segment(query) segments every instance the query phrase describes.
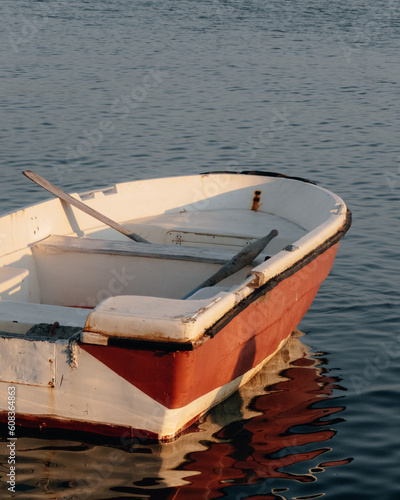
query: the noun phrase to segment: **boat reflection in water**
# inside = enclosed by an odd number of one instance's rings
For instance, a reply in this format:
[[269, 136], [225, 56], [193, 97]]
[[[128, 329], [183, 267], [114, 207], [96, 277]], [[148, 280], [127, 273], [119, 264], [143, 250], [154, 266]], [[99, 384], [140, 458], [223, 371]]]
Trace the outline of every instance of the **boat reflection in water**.
[[[39, 492], [46, 492], [46, 498], [81, 499], [97, 499], [134, 497], [156, 499], [211, 499], [224, 497], [273, 499], [286, 498], [285, 490], [292, 497], [293, 479], [297, 484], [317, 481], [316, 474], [328, 467], [346, 464], [351, 460], [338, 458], [328, 444], [336, 432], [332, 426], [341, 421], [335, 415], [343, 410], [332, 396], [334, 389], [342, 389], [337, 385], [339, 379], [329, 374], [322, 357], [310, 352], [299, 338], [302, 334], [296, 330], [283, 348], [253, 379], [227, 400], [216, 407], [174, 442], [162, 444], [141, 443], [124, 437], [117, 443], [90, 441], [80, 442], [49, 437], [42, 439], [21, 436], [18, 442], [18, 455], [20, 462], [18, 480], [20, 488], [19, 498], [35, 498]], [[4, 453], [0, 462], [6, 462]]]
[[[346, 408], [334, 404], [333, 389], [343, 389], [338, 384], [338, 378], [330, 376], [326, 367], [322, 367], [323, 359], [310, 356], [308, 349], [299, 339], [302, 333], [296, 330], [286, 345], [254, 379], [221, 407], [209, 414], [203, 428], [209, 431], [213, 425], [220, 427], [207, 442], [198, 435], [205, 449], [186, 455], [186, 463], [178, 469], [198, 472], [187, 480], [191, 483], [178, 489], [170, 498], [175, 500], [187, 497], [202, 498], [200, 492], [208, 490], [208, 499], [223, 497], [231, 490], [245, 491], [247, 495], [262, 495], [263, 499], [287, 497], [273, 494], [269, 479], [287, 479], [299, 482], [313, 482], [317, 480], [316, 474], [328, 467], [349, 463], [352, 459], [328, 460], [320, 461], [323, 454], [331, 451], [327, 443], [336, 433], [331, 426], [341, 420], [332, 416]], [[237, 420], [232, 422], [232, 414], [240, 409]], [[289, 472], [288, 467], [297, 470]]]

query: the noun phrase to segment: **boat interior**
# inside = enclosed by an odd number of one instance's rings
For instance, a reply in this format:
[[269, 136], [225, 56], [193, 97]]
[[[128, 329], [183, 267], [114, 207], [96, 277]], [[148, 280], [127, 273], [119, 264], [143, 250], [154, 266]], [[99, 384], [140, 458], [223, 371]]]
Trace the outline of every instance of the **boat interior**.
[[[0, 272], [0, 315], [9, 302], [21, 302], [56, 307], [60, 315], [67, 314], [60, 309], [72, 308], [91, 309], [109, 297], [130, 295], [180, 299], [219, 269], [248, 244], [276, 229], [278, 234], [251, 265], [221, 281], [218, 285], [200, 290], [186, 300], [211, 298], [222, 291], [232, 290], [243, 282], [254, 267], [300, 239], [323, 220], [336, 202], [332, 199], [327, 211], [318, 213], [318, 204], [326, 200], [317, 200], [317, 211], [300, 216], [292, 207], [283, 206], [279, 215], [268, 209], [268, 197], [274, 204], [285, 194], [270, 189], [269, 196], [261, 195], [264, 184], [259, 187], [259, 177], [246, 176], [250, 182], [239, 194], [228, 192], [208, 198], [204, 195], [205, 204], [184, 203], [185, 199], [165, 202], [149, 211], [136, 209], [142, 205], [135, 203], [135, 218], [124, 215], [132, 194], [130, 186], [137, 183], [126, 183], [129, 189], [124, 192], [123, 185], [75, 196], [114, 217], [128, 229], [148, 240], [151, 244], [135, 242], [111, 228], [101, 225], [92, 218], [56, 199], [30, 208], [32, 215], [23, 226], [28, 233], [26, 246], [21, 242], [7, 242], [15, 252], [2, 252]], [[17, 240], [21, 231], [16, 220], [11, 220], [13, 240]], [[149, 195], [142, 190], [134, 193], [145, 202]], [[27, 219], [29, 215], [23, 211], [10, 215]], [[305, 189], [316, 188], [301, 182]], [[114, 212], [117, 200], [120, 211]], [[160, 198], [167, 196], [164, 189]], [[0, 238], [4, 238], [4, 226]], [[300, 224], [302, 219], [308, 222]]]
[[[23, 295], [26, 301], [53, 305], [92, 308], [107, 297], [118, 295], [136, 295], [175, 298], [180, 298], [214, 273], [225, 264], [239, 251], [247, 245], [269, 233], [274, 228], [280, 233], [269, 244], [255, 261], [255, 266], [304, 235], [305, 231], [293, 223], [269, 214], [247, 210], [227, 210], [170, 214], [164, 214], [124, 223], [125, 227], [149, 240], [151, 244], [134, 242], [110, 228], [98, 230], [84, 237], [51, 235], [33, 245], [30, 269], [11, 267], [3, 268], [3, 282], [0, 291], [2, 300], [12, 300]], [[248, 266], [237, 273], [224, 280], [218, 286], [196, 292], [190, 299], [216, 295], [222, 288], [227, 290], [243, 281], [253, 266]]]

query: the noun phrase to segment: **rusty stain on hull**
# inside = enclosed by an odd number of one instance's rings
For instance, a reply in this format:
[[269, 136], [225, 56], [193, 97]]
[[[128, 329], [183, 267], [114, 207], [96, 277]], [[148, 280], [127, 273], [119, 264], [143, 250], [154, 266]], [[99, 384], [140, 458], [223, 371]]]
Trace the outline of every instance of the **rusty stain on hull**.
[[251, 210], [256, 211], [258, 211], [260, 208], [262, 204], [261, 201], [261, 197], [262, 191], [260, 190], [256, 190], [255, 192], [254, 190], [254, 195], [252, 201], [252, 205]]

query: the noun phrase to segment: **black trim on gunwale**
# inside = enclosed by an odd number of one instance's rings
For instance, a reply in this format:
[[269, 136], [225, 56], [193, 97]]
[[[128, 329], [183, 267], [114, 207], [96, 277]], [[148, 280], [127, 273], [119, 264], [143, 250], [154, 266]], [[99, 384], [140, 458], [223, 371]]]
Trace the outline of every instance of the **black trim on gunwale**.
[[256, 170], [240, 171], [241, 172], [235, 171], [226, 170], [224, 171], [216, 171], [206, 172], [199, 175], [203, 175], [224, 174], [247, 175], [261, 176], [268, 177], [283, 178], [308, 183], [313, 185], [317, 185], [316, 183], [308, 179], [300, 177], [293, 176], [289, 176], [284, 174], [274, 172], [260, 171]]
[[351, 226], [352, 218], [352, 213], [348, 208], [346, 214], [346, 219], [342, 227], [332, 236], [325, 241], [311, 252], [295, 263], [280, 274], [271, 279], [253, 292], [217, 321], [213, 326], [208, 329], [198, 341], [182, 343], [176, 342], [159, 342], [135, 339], [109, 338], [108, 345], [122, 348], [158, 351], [160, 356], [168, 353], [180, 351], [191, 351], [202, 346], [207, 339], [212, 339], [216, 335], [235, 317], [253, 302], [274, 288], [285, 279], [291, 276], [314, 260], [320, 255], [341, 240]]
[[[181, 351], [193, 351], [196, 346], [193, 342], [169, 342], [155, 341], [136, 339], [132, 339], [112, 337], [108, 337], [108, 343], [106, 347], [111, 346], [121, 348], [150, 351], [159, 352], [160, 356], [169, 353]], [[91, 345], [89, 344], [78, 342], [82, 345]], [[204, 343], [205, 339], [201, 342]]]

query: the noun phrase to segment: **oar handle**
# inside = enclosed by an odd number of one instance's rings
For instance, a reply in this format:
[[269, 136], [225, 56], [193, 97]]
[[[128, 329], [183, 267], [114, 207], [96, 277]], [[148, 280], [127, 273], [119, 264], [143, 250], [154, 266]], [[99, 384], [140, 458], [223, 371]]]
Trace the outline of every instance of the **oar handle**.
[[22, 172], [25, 176], [40, 186], [62, 200], [74, 206], [87, 214], [118, 231], [136, 242], [149, 243], [149, 241], [136, 234], [129, 231], [123, 226], [104, 215], [80, 201], [74, 198], [42, 177], [35, 173], [29, 170]]

